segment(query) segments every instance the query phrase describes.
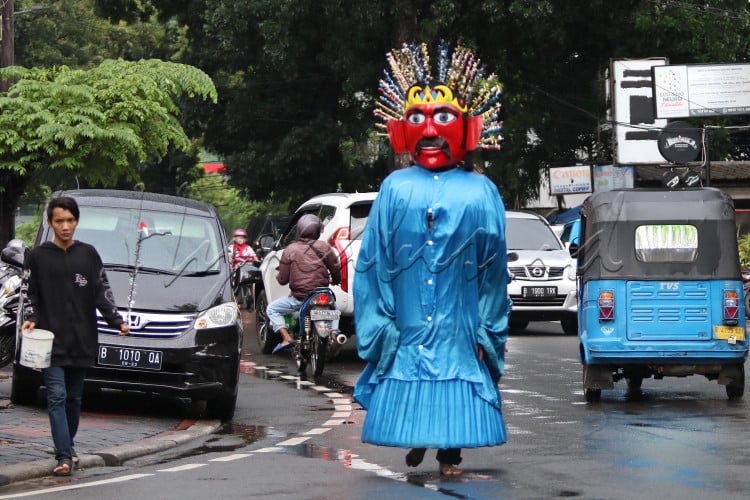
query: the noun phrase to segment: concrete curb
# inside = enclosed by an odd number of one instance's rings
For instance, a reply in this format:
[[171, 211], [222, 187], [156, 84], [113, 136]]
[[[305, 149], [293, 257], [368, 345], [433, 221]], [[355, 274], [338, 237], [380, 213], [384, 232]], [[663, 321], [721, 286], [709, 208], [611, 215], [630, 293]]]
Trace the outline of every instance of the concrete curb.
[[[130, 459], [164, 451], [203, 436], [211, 434], [221, 427], [221, 421], [217, 420], [197, 421], [185, 430], [170, 431], [151, 437], [98, 451], [92, 454], [81, 454], [79, 467], [86, 468], [109, 466], [118, 466]], [[55, 459], [43, 459], [24, 463], [0, 466], [0, 486], [30, 479], [49, 476], [56, 463]]]

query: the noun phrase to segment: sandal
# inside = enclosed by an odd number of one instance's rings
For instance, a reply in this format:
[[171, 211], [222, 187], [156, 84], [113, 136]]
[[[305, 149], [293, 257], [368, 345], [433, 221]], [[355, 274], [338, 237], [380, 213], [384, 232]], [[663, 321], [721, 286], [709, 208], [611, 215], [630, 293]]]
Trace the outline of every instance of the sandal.
[[58, 476], [70, 476], [72, 471], [72, 466], [73, 464], [71, 458], [63, 458], [58, 460], [57, 465], [53, 470], [53, 475]]
[[463, 470], [459, 468], [452, 464], [444, 463], [440, 462], [439, 465], [440, 476], [445, 477], [457, 477], [463, 475]]

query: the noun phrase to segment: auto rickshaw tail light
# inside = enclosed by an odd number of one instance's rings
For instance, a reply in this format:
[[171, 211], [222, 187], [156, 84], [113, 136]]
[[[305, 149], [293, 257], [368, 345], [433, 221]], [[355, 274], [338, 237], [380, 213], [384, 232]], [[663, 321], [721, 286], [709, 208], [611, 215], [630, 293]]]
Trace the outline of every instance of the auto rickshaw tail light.
[[601, 291], [598, 298], [599, 316], [599, 320], [609, 321], [614, 320], [614, 295], [612, 291]]
[[724, 290], [723, 297], [723, 323], [727, 325], [735, 325], [738, 323], [739, 315], [739, 296], [736, 290]]

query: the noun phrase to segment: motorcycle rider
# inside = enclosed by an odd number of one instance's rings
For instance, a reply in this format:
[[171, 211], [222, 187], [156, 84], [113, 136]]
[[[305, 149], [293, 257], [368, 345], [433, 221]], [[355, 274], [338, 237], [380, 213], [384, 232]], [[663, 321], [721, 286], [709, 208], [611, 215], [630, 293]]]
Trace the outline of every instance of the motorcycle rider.
[[244, 229], [238, 228], [233, 232], [233, 242], [228, 246], [229, 258], [232, 269], [237, 269], [242, 264], [248, 262], [252, 262], [256, 260], [256, 255], [250, 244], [247, 243], [247, 233]]
[[322, 230], [322, 223], [316, 214], [304, 214], [296, 223], [298, 239], [287, 246], [283, 253], [278, 270], [277, 281], [282, 285], [289, 285], [291, 292], [289, 296], [276, 299], [267, 306], [266, 313], [273, 331], [281, 334], [282, 340], [273, 350], [274, 354], [292, 346], [294, 342], [286, 326], [284, 316], [299, 310], [303, 302], [312, 291], [319, 287], [326, 287], [331, 283], [337, 286], [341, 281], [341, 272], [339, 259], [328, 243], [318, 240]]

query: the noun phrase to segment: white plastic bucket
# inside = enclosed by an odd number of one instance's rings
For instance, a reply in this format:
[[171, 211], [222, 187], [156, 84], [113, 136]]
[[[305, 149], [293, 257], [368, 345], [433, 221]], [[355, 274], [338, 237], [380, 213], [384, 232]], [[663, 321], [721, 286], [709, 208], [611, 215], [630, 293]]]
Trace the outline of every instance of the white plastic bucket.
[[50, 331], [39, 329], [32, 330], [23, 332], [23, 336], [21, 345], [20, 364], [29, 368], [33, 368], [38, 369], [50, 367], [54, 334]]

